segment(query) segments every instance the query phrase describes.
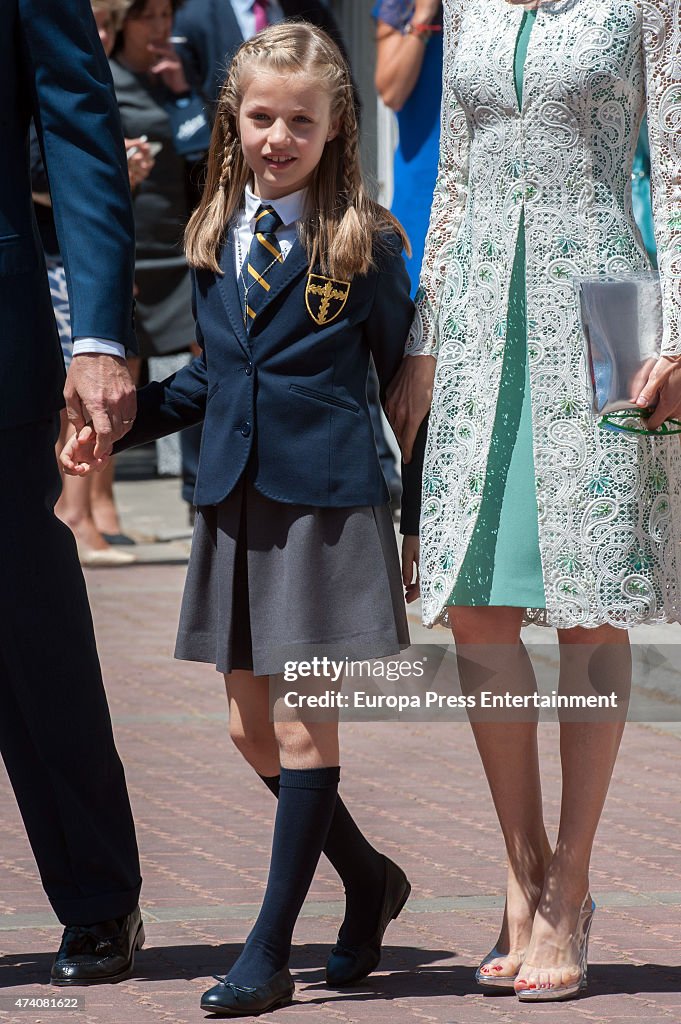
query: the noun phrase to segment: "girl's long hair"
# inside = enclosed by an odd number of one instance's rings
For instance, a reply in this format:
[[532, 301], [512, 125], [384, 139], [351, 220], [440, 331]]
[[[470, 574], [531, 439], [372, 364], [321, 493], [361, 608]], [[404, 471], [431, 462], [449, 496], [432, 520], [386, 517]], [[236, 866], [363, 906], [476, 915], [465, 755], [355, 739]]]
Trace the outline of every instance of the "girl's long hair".
[[308, 188], [307, 210], [298, 226], [300, 240], [306, 250], [310, 265], [321, 265], [322, 273], [339, 280], [349, 280], [356, 274], [365, 274], [374, 264], [374, 254], [378, 236], [385, 233], [396, 233], [409, 253], [409, 241], [396, 218], [368, 196], [362, 175], [359, 150], [359, 133], [352, 82], [348, 65], [334, 41], [322, 30], [304, 22], [285, 22], [269, 27], [246, 42], [237, 51], [220, 94], [208, 158], [207, 179], [200, 204], [191, 217], [184, 236], [188, 264], [221, 273], [218, 260], [227, 227], [242, 204], [244, 191], [252, 175], [243, 155], [238, 134], [239, 111], [249, 81], [260, 69], [279, 74], [303, 74], [327, 89], [331, 99], [331, 122], [338, 125], [338, 136], [328, 142]]

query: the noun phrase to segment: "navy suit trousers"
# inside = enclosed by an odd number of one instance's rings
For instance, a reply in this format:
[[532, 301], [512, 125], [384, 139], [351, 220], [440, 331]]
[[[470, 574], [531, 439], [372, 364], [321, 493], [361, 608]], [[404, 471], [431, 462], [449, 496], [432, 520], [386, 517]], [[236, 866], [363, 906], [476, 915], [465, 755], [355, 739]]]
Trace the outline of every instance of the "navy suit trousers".
[[87, 924], [123, 916], [137, 906], [140, 884], [139, 860], [122, 765], [116, 751], [97, 653], [87, 595], [72, 533], [54, 515], [53, 508], [61, 488], [54, 450], [59, 418], [53, 417], [21, 427], [0, 430], [0, 459], [7, 484], [0, 493], [0, 564], [4, 573], [0, 597], [0, 750], [13, 786], [46, 891], [55, 912], [63, 924]]

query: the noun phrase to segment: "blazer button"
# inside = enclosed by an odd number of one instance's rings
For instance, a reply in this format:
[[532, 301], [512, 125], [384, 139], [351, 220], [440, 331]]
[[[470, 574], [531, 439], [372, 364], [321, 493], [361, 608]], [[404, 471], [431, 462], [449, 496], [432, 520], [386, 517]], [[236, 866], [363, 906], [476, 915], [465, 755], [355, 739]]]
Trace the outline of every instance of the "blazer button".
[[242, 436], [246, 438], [250, 436], [251, 432], [251, 425], [249, 421], [245, 421], [241, 427], [241, 432]]
[[247, 376], [251, 376], [253, 371], [253, 366], [252, 362], [248, 362], [245, 367], [245, 372]]

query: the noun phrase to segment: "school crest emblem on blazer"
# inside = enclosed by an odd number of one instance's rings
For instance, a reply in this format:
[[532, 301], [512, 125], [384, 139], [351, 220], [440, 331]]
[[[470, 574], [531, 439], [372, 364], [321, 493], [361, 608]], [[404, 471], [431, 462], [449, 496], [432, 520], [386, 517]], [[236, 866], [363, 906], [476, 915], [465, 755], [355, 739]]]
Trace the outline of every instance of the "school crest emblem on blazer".
[[339, 281], [319, 275], [309, 274], [305, 295], [306, 305], [313, 320], [320, 326], [328, 324], [338, 318], [345, 306], [352, 286], [349, 282]]

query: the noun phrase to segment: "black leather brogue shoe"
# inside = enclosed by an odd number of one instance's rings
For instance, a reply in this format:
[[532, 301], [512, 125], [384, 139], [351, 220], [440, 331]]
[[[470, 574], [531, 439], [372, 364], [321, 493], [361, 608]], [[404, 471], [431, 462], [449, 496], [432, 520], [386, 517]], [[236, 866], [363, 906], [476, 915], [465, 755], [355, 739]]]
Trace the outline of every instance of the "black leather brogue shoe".
[[203, 1011], [226, 1017], [241, 1017], [254, 1016], [271, 1011], [291, 1003], [295, 989], [294, 982], [287, 966], [272, 976], [266, 983], [253, 987], [237, 985], [224, 978], [217, 977], [218, 984], [204, 993], [201, 999], [200, 1007]]
[[130, 976], [133, 969], [135, 951], [142, 948], [145, 937], [139, 906], [131, 914], [119, 919], [101, 922], [86, 926], [67, 926], [64, 931], [60, 948], [51, 970], [51, 985], [61, 986], [119, 982]]
[[326, 965], [326, 982], [330, 987], [339, 988], [355, 984], [365, 978], [376, 969], [380, 961], [383, 936], [390, 921], [398, 917], [411, 892], [411, 885], [402, 869], [385, 856], [385, 872], [383, 897], [380, 915], [375, 931], [369, 940], [361, 945], [352, 947], [345, 945], [339, 940], [332, 950]]

